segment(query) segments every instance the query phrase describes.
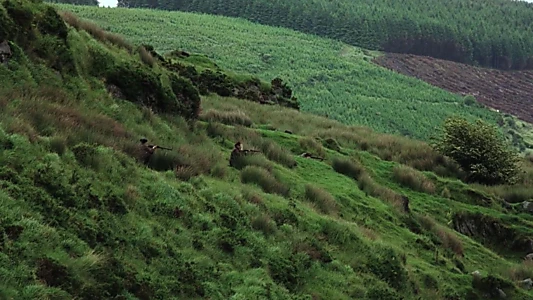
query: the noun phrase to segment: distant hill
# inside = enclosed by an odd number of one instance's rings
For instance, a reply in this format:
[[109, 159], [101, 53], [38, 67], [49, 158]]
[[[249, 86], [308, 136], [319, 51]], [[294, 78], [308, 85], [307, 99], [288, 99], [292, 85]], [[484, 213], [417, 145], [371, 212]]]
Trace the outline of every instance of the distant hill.
[[111, 32], [121, 34], [134, 42], [151, 44], [157, 51], [163, 53], [178, 49], [205, 54], [216, 61], [221, 67], [243, 73], [253, 74], [264, 80], [270, 80], [278, 76], [284, 79], [292, 88], [297, 96], [302, 111], [313, 113], [337, 120], [345, 124], [368, 126], [379, 132], [404, 135], [428, 141], [450, 114], [457, 114], [472, 120], [480, 118], [496, 125], [499, 118], [498, 114], [482, 107], [464, 105], [464, 98], [429, 85], [419, 80], [398, 74], [376, 65], [372, 61], [378, 54], [333, 40], [318, 37], [286, 29], [259, 25], [248, 21], [225, 17], [178, 12], [169, 12], [153, 10], [116, 8], [108, 9], [87, 6], [57, 5], [61, 9], [72, 11], [84, 18], [88, 18]]
[[318, 35], [337, 39], [347, 43], [369, 49], [421, 55], [503, 69], [533, 69], [533, 38], [530, 34], [533, 20], [533, 5], [529, 3], [505, 0], [482, 0], [478, 1], [460, 0], [353, 0], [330, 1], [324, 0], [290, 0], [286, 1], [258, 0], [202, 0], [178, 1], [118, 0], [118, 7], [138, 7], [199, 12], [244, 18], [262, 24], [280, 26]]

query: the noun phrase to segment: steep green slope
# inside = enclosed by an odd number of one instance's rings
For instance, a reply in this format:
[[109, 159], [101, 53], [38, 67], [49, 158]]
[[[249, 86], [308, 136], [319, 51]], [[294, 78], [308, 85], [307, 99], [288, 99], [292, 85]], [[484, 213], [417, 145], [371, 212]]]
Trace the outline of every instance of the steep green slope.
[[364, 48], [392, 52], [409, 53], [505, 69], [533, 68], [533, 39], [530, 34], [533, 15], [533, 5], [522, 1], [496, 0], [470, 1], [466, 0], [344, 0], [339, 1], [317, 0], [297, 0], [283, 1], [261, 0], [198, 0], [186, 1], [118, 0], [119, 7], [136, 7], [199, 12], [244, 18], [261, 24], [286, 27], [304, 32], [337, 39]]
[[[7, 37], [12, 54], [0, 67], [0, 185], [0, 296], [7, 299], [242, 299], [485, 299], [487, 293], [505, 292], [511, 299], [529, 299], [533, 294], [519, 287], [519, 282], [532, 274], [531, 265], [519, 263], [532, 234], [533, 217], [516, 208], [502, 209], [499, 195], [469, 186], [452, 177], [445, 178], [399, 165], [396, 160], [420, 168], [424, 159], [448, 175], [459, 175], [453, 165], [422, 143], [375, 133], [366, 128], [348, 127], [337, 122], [286, 108], [205, 92], [201, 99], [201, 113], [197, 116], [184, 108], [195, 108], [193, 90], [213, 81], [186, 80], [168, 68], [168, 55], [164, 62], [118, 37], [66, 15], [70, 27], [65, 26], [53, 10], [37, 2], [1, 0], [1, 22], [19, 30]], [[135, 161], [135, 142], [142, 136], [174, 150], [156, 152], [148, 168]], [[243, 169], [228, 168], [227, 161], [234, 140], [243, 140], [246, 148], [257, 148], [264, 152], [241, 161]], [[136, 76], [109, 76], [118, 70], [142, 73], [140, 82], [132, 81]], [[325, 156], [324, 162], [298, 156], [302, 150]], [[399, 208], [401, 195], [410, 197], [411, 214]], [[522, 180], [522, 187], [531, 186], [531, 170]], [[479, 278], [469, 274], [477, 269], [482, 273]], [[213, 65], [203, 60], [198, 69]], [[140, 90], [141, 84], [150, 84], [148, 89]], [[170, 102], [175, 111], [165, 109]]]
[[288, 82], [299, 96], [301, 110], [327, 116], [347, 124], [364, 125], [381, 132], [407, 135], [416, 138], [427, 140], [450, 114], [457, 114], [472, 119], [480, 117], [494, 124], [498, 118], [496, 113], [482, 108], [465, 106], [462, 98], [412, 78], [394, 73], [371, 63], [367, 52], [332, 40], [323, 39], [280, 28], [261, 26], [245, 21], [221, 17], [174, 12], [167, 12], [133, 9], [111, 9], [62, 5], [57, 5], [62, 9], [74, 12], [83, 17], [94, 21], [108, 30], [122, 34], [137, 43], [147, 43], [153, 45], [157, 51], [164, 52], [179, 49], [206, 54], [222, 67], [240, 72], [251, 73], [267, 81], [279, 76]]

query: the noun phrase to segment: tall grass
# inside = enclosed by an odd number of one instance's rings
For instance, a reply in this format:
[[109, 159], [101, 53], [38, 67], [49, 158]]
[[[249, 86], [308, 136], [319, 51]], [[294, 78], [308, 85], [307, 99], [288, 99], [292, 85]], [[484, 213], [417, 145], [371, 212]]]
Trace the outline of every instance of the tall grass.
[[332, 166], [335, 171], [350, 177], [353, 179], [357, 180], [364, 174], [365, 170], [364, 166], [360, 162], [353, 159], [337, 157], [333, 159]]
[[60, 11], [59, 13], [63, 20], [71, 26], [79, 30], [83, 30], [90, 34], [96, 39], [102, 42], [108, 42], [116, 46], [126, 49], [131, 52], [134, 48], [132, 44], [126, 40], [121, 36], [117, 34], [109, 32], [104, 30], [96, 24], [92, 22], [84, 20], [80, 20], [77, 16], [72, 13], [68, 11]]
[[241, 181], [244, 183], [249, 183], [256, 184], [262, 188], [265, 192], [274, 194], [278, 194], [284, 196], [289, 196], [290, 188], [285, 185], [277, 179], [276, 179], [274, 175], [262, 168], [255, 166], [246, 166], [241, 172]]
[[312, 154], [324, 158], [326, 153], [324, 148], [316, 139], [309, 137], [304, 137], [299, 139], [299, 144], [302, 149], [306, 152], [310, 152]]
[[464, 254], [464, 248], [462, 243], [457, 234], [437, 223], [432, 217], [428, 215], [418, 217], [420, 224], [427, 230], [434, 233], [440, 240], [443, 247], [448, 249], [457, 255], [462, 257]]
[[212, 109], [208, 109], [208, 110], [200, 114], [200, 119], [209, 122], [219, 122], [228, 125], [238, 125], [247, 127], [251, 127], [253, 124], [252, 120], [242, 111], [238, 110], [239, 111], [220, 111]]
[[434, 194], [436, 189], [435, 184], [429, 179], [420, 172], [410, 167], [402, 165], [398, 165], [393, 168], [393, 179], [402, 185], [413, 189], [413, 190], [430, 194]]
[[334, 140], [343, 147], [355, 148], [372, 153], [385, 160], [398, 162], [421, 171], [432, 171], [442, 176], [464, 178], [464, 174], [458, 164], [436, 152], [430, 145], [424, 142], [397, 136], [381, 134], [373, 131], [366, 127], [345, 125], [333, 120], [318, 116], [295, 111], [281, 107], [270, 107], [259, 106], [237, 99], [226, 99], [222, 101], [219, 97], [213, 96], [204, 99], [202, 106], [206, 109], [237, 111], [243, 111], [258, 124], [267, 124], [279, 131], [289, 130], [305, 137], [300, 143], [300, 147], [322, 152], [321, 147], [317, 145], [311, 137], [317, 137], [324, 140]]
[[338, 210], [337, 203], [334, 197], [327, 191], [319, 187], [314, 186], [309, 184], [305, 185], [305, 198], [315, 204], [322, 212], [327, 214], [334, 213]]

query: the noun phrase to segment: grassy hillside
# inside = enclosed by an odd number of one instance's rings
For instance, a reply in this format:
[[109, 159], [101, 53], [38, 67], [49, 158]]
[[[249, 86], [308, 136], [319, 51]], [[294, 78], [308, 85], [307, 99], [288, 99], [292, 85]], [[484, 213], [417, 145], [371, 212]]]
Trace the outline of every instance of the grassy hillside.
[[244, 18], [258, 23], [295, 29], [299, 31], [337, 39], [347, 43], [369, 49], [424, 55], [461, 62], [505, 69], [533, 68], [533, 39], [530, 34], [533, 15], [533, 5], [522, 1], [494, 0], [470, 1], [466, 0], [360, 0], [356, 1], [350, 0], [333, 1], [323, 0], [297, 0], [283, 1], [261, 0], [196, 0], [186, 1], [118, 0], [118, 5], [124, 7], [158, 8], [165, 10], [177, 10], [198, 12]]
[[246, 21], [214, 16], [132, 9], [110, 9], [90, 7], [59, 5], [61, 9], [72, 11], [84, 18], [89, 18], [106, 29], [123, 35], [137, 43], [147, 43], [154, 46], [157, 51], [164, 52], [179, 49], [206, 54], [221, 66], [238, 72], [251, 73], [265, 80], [279, 76], [288, 82], [298, 96], [302, 111], [324, 115], [349, 125], [354, 124], [368, 126], [377, 131], [404, 135], [427, 140], [450, 114], [457, 114], [472, 119], [480, 117], [496, 124], [498, 114], [482, 108], [465, 106], [463, 98], [433, 87], [415, 79], [400, 75], [375, 65], [370, 60], [372, 54], [357, 48], [335, 41], [311, 36], [284, 29], [257, 25]]
[[[37, 2], [6, 0], [0, 2], [1, 25], [15, 29], [5, 36], [13, 53], [0, 67], [0, 184], [0, 296], [7, 299], [256, 299], [486, 299], [487, 294], [503, 292], [511, 299], [530, 299], [533, 294], [522, 288], [520, 281], [533, 275], [532, 264], [520, 261], [530, 250], [533, 216], [522, 212], [519, 202], [531, 196], [533, 162], [524, 160], [525, 173], [516, 187], [480, 187], [467, 185], [456, 179], [462, 175], [453, 163], [432, 151], [426, 144], [398, 137], [381, 135], [362, 127], [354, 127], [278, 105], [260, 105], [252, 98], [224, 97], [207, 72], [187, 79], [174, 54], [159, 58], [125, 40], [64, 13], [68, 26], [47, 6]], [[147, 168], [135, 161], [135, 144], [141, 136], [174, 150], [157, 152]], [[233, 142], [241, 139], [247, 148], [261, 149], [262, 153], [242, 160], [237, 170], [226, 164]], [[297, 156], [305, 150], [324, 157], [324, 162]], [[401, 207], [401, 196], [409, 196], [411, 212], [406, 214]], [[262, 82], [261, 97], [276, 85]], [[195, 67], [197, 72], [213, 64], [202, 60]], [[254, 89], [240, 81], [232, 82], [238, 89]], [[270, 90], [276, 100], [292, 102]], [[503, 209], [503, 198], [516, 203]], [[478, 269], [480, 276], [469, 274]]]

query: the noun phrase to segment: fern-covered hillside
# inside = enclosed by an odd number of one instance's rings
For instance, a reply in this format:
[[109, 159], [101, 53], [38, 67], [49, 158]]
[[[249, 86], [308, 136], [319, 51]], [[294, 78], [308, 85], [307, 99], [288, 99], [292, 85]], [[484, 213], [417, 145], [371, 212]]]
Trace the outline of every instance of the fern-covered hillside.
[[[532, 264], [523, 257], [533, 251], [533, 217], [523, 203], [532, 197], [533, 159], [520, 159], [522, 170], [515, 185], [484, 186], [465, 182], [468, 177], [458, 165], [423, 142], [377, 133], [366, 127], [348, 126], [332, 120], [298, 111], [300, 95], [294, 93], [281, 76], [264, 80], [231, 72], [201, 55], [178, 50], [157, 54], [150, 46], [132, 42], [64, 11], [59, 14], [54, 8], [39, 1], [0, 0], [0, 242], [0, 299], [485, 299], [504, 295], [509, 299], [531, 299]], [[139, 160], [139, 141], [143, 137], [160, 146], [146, 166]], [[242, 140], [245, 148], [261, 151], [237, 160], [233, 168], [227, 164], [234, 142]], [[316, 158], [303, 158], [302, 152], [312, 153]]]
[[262, 24], [280, 26], [336, 39], [364, 48], [391, 52], [410, 53], [504, 69], [531, 69], [533, 65], [533, 38], [531, 34], [533, 18], [533, 4], [521, 1], [495, 0], [472, 1], [468, 0], [343, 0], [339, 1], [317, 0], [292, 0], [286, 1], [258, 0], [209, 0], [175, 1], [118, 0], [119, 7], [138, 7], [199, 12], [245, 18]]

